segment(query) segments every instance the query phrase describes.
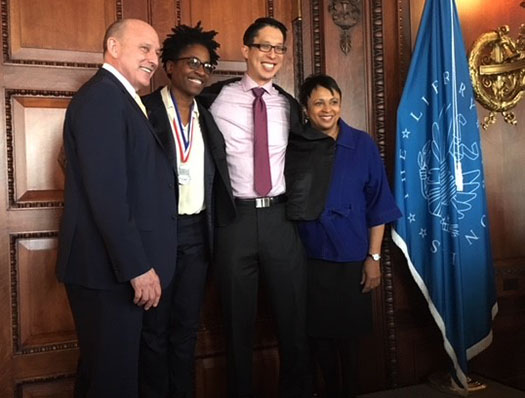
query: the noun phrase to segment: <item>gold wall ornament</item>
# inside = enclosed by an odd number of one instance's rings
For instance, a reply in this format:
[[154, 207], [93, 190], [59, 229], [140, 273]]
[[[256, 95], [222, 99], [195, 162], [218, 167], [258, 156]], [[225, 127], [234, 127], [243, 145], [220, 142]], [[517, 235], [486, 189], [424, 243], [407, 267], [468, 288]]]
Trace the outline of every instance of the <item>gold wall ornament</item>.
[[521, 25], [518, 38], [514, 40], [508, 35], [510, 31], [509, 26], [505, 25], [494, 31], [485, 33], [475, 41], [469, 57], [469, 68], [475, 94], [478, 101], [491, 113], [483, 118], [482, 126], [485, 130], [496, 121], [495, 111], [502, 114], [506, 123], [517, 125], [515, 114], [509, 110], [515, 107], [525, 94], [525, 25]]
[[328, 5], [328, 10], [332, 17], [333, 22], [342, 30], [340, 37], [340, 48], [346, 56], [351, 51], [351, 40], [350, 29], [358, 23], [361, 17], [360, 0], [331, 0]]

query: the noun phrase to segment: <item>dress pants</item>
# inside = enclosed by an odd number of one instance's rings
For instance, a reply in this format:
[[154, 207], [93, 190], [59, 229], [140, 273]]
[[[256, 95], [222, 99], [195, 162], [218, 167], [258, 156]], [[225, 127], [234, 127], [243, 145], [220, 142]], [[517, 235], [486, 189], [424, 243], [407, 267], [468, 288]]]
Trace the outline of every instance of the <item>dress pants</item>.
[[285, 203], [275, 204], [270, 207], [256, 209], [253, 202], [238, 201], [237, 206], [238, 214], [234, 222], [228, 226], [216, 228], [215, 263], [228, 342], [228, 384], [230, 397], [250, 397], [255, 396], [252, 381], [252, 360], [259, 279], [262, 278], [267, 289], [277, 326], [280, 360], [279, 397], [309, 397], [309, 381], [307, 374], [309, 367], [307, 341], [305, 333], [305, 297], [306, 279], [305, 256], [295, 225], [285, 218]]
[[325, 388], [325, 397], [330, 398], [355, 398], [357, 395], [357, 373], [358, 369], [357, 362], [357, 346], [355, 338], [312, 338], [313, 351], [320, 368], [323, 377]]
[[176, 270], [171, 284], [165, 288], [158, 306], [144, 313], [140, 358], [140, 374], [139, 378], [141, 398], [193, 398], [193, 386], [194, 354], [200, 317], [200, 311], [203, 298], [209, 260], [206, 227], [205, 211], [197, 215], [178, 216], [178, 245]]
[[115, 289], [109, 290], [100, 290], [90, 289], [75, 285], [65, 284], [76, 327], [80, 352], [74, 392], [75, 398], [138, 398], [138, 385], [137, 380], [140, 337], [143, 309], [133, 303], [133, 289], [128, 282]]

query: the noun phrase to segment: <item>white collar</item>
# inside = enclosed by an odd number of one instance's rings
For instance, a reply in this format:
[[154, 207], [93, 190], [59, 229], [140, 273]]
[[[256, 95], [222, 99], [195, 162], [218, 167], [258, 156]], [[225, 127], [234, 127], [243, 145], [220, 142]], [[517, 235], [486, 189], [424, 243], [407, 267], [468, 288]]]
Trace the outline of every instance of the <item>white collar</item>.
[[124, 86], [133, 98], [138, 94], [130, 82], [112, 65], [108, 63], [103, 63], [102, 68], [113, 74]]
[[[161, 96], [163, 100], [163, 102], [166, 108], [173, 108], [174, 110], [174, 105], [171, 97], [170, 86], [168, 85], [161, 89]], [[193, 102], [193, 112], [192, 117], [199, 118], [199, 112], [197, 103], [194, 97]]]

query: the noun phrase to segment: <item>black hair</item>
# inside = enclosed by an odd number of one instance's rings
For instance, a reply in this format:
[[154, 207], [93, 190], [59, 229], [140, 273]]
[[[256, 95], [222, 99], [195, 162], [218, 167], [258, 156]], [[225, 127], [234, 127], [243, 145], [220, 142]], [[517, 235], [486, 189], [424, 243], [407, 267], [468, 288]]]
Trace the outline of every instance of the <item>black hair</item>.
[[216, 66], [219, 58], [219, 56], [216, 50], [221, 45], [213, 39], [216, 36], [217, 32], [213, 30], [209, 31], [203, 31], [200, 20], [194, 28], [186, 25], [179, 25], [171, 29], [173, 33], [168, 35], [166, 39], [164, 40], [161, 52], [161, 59], [165, 70], [168, 61], [177, 59], [185, 48], [192, 45], [199, 44], [207, 48], [210, 55], [210, 63]]
[[253, 44], [253, 41], [261, 29], [268, 26], [276, 28], [280, 30], [283, 36], [283, 44], [286, 40], [286, 35], [287, 29], [284, 24], [277, 20], [273, 18], [269, 17], [262, 17], [255, 20], [246, 30], [243, 36], [243, 44], [246, 45]]
[[342, 99], [342, 93], [340, 88], [335, 80], [330, 76], [323, 74], [316, 74], [308, 76], [302, 84], [299, 91], [299, 101], [306, 109], [308, 100], [313, 90], [320, 86], [329, 90], [333, 95], [335, 90], [339, 94]]

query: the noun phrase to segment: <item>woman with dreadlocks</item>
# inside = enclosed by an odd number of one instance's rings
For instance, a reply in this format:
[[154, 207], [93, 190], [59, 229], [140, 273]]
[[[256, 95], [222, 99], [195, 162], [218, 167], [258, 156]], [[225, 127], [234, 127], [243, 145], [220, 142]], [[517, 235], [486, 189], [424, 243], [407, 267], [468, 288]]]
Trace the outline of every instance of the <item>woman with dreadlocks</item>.
[[[213, 248], [213, 230], [215, 222], [224, 223], [234, 216], [235, 210], [224, 152], [224, 141], [210, 113], [194, 98], [201, 93], [216, 66], [219, 57], [216, 51], [219, 45], [214, 39], [216, 31], [204, 31], [199, 22], [195, 27], [181, 25], [174, 28], [164, 41], [161, 56], [163, 67], [171, 83], [142, 98], [151, 123], [162, 144], [167, 159], [173, 166], [178, 178], [178, 209], [174, 209], [173, 217], [177, 223], [177, 261], [173, 281], [164, 290], [158, 306], [144, 313], [139, 376], [141, 397], [169, 398], [193, 397], [193, 375], [195, 346], [208, 265]], [[214, 214], [215, 201], [221, 203], [221, 209], [229, 209], [218, 214]]]

